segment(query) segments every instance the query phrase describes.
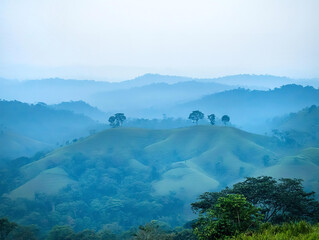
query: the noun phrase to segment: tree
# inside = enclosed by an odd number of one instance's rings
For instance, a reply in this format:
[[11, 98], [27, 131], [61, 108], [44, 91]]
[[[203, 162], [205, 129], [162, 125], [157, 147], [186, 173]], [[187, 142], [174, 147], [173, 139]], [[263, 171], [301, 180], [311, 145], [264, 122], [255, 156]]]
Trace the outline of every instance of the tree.
[[198, 211], [202, 213], [207, 212], [210, 208], [216, 204], [217, 196], [224, 196], [227, 194], [241, 194], [245, 196], [250, 203], [261, 209], [261, 212], [264, 216], [264, 222], [280, 223], [288, 221], [296, 221], [305, 220], [314, 222], [319, 221], [319, 202], [314, 199], [314, 192], [307, 193], [303, 190], [302, 181], [301, 179], [294, 179], [284, 178], [277, 180], [268, 176], [255, 177], [248, 177], [245, 181], [234, 184], [232, 188], [227, 188], [219, 192], [205, 193], [200, 196], [198, 202], [192, 203], [192, 209], [196, 212]]
[[75, 236], [75, 234], [73, 230], [70, 226], [54, 226], [50, 231], [48, 236], [47, 239], [48, 240], [73, 240]]
[[199, 120], [204, 118], [204, 114], [198, 110], [194, 111], [190, 114], [188, 119], [192, 120], [193, 124], [195, 122], [197, 124]]
[[88, 229], [84, 230], [78, 233], [74, 236], [74, 240], [100, 240], [100, 239], [97, 235], [93, 230], [89, 230]]
[[21, 226], [15, 223], [16, 222], [11, 222], [6, 218], [1, 218], [0, 221], [0, 240], [18, 240], [16, 239], [23, 240], [36, 240], [36, 234], [37, 230], [35, 226]]
[[135, 235], [134, 239], [137, 240], [149, 240], [153, 239], [164, 240], [168, 240], [172, 239], [170, 235], [167, 234], [165, 230], [166, 226], [161, 222], [154, 220], [153, 220], [150, 222], [145, 224], [145, 226], [139, 226], [139, 230], [138, 231]]
[[260, 224], [260, 220], [262, 216], [259, 212], [259, 209], [249, 203], [243, 195], [235, 194], [230, 194], [225, 197], [219, 197], [215, 205], [206, 212], [206, 216], [201, 214], [194, 228], [194, 232], [198, 237], [199, 240], [221, 239], [235, 235], [246, 231], [251, 228], [256, 227]]
[[37, 229], [33, 226], [18, 226], [9, 233], [5, 239], [8, 240], [35, 240], [37, 239], [36, 235]]
[[210, 114], [209, 116], [208, 114], [208, 118], [211, 124], [211, 125], [215, 125], [215, 115], [214, 114]]
[[1, 218], [0, 221], [0, 240], [4, 240], [11, 231], [18, 227], [18, 226], [19, 225], [14, 222], [8, 222], [10, 221], [6, 218]]
[[230, 117], [228, 115], [224, 115], [222, 118], [222, 122], [224, 123], [225, 126], [230, 120]]
[[111, 126], [112, 128], [113, 126], [113, 128], [122, 126], [123, 123], [126, 119], [126, 115], [125, 117], [124, 113], [117, 113], [113, 116], [109, 117], [109, 119], [108, 120]]

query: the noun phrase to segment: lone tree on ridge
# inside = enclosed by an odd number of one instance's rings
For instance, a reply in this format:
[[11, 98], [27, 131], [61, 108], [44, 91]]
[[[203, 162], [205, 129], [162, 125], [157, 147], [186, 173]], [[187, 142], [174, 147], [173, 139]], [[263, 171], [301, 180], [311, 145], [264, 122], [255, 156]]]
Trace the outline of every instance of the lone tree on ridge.
[[226, 124], [230, 121], [230, 117], [228, 115], [224, 115], [222, 118], [222, 123], [223, 121], [224, 125], [228, 125]]
[[204, 114], [198, 110], [194, 111], [190, 114], [188, 119], [192, 120], [192, 122], [198, 124], [198, 122], [199, 120], [204, 118]]
[[116, 113], [115, 115], [110, 117], [108, 120], [109, 122], [111, 127], [113, 127], [113, 128], [122, 126], [123, 123], [126, 119], [126, 115], [125, 117], [124, 113]]

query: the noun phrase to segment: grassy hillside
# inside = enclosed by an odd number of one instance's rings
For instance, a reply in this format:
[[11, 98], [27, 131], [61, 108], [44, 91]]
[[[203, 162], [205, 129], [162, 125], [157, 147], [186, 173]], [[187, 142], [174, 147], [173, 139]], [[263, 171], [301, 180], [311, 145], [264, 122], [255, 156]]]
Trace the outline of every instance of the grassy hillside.
[[[182, 198], [192, 199], [201, 192], [218, 188], [253, 173], [258, 169], [264, 167], [266, 157], [268, 160], [267, 164], [275, 164], [279, 155], [272, 149], [274, 139], [247, 133], [231, 127], [209, 126], [193, 126], [195, 127], [167, 130], [151, 130], [127, 128], [106, 130], [69, 146], [54, 151], [42, 159], [24, 166], [21, 170], [27, 180], [32, 179], [49, 168], [61, 166], [73, 161], [77, 156], [81, 156], [80, 161], [84, 161], [86, 165], [89, 161], [103, 161], [104, 166], [100, 167], [101, 171], [112, 168], [133, 172], [146, 171], [155, 167], [161, 177], [151, 183], [155, 191], [154, 194], [165, 195], [172, 191]], [[83, 162], [79, 162], [75, 164], [84, 164]]]
[[0, 159], [12, 159], [23, 156], [29, 157], [33, 155], [37, 152], [40, 151], [49, 150], [52, 146], [49, 145], [39, 141], [26, 137], [10, 131], [4, 130], [0, 130]]
[[[296, 177], [305, 179], [306, 189], [319, 191], [318, 162], [319, 148], [305, 149], [287, 146], [277, 138], [253, 134], [232, 127], [201, 125], [191, 127], [165, 130], [154, 130], [131, 128], [121, 128], [109, 129], [55, 150], [39, 159], [24, 164], [18, 170], [18, 175], [12, 180], [16, 185], [10, 188], [3, 197], [8, 197], [0, 201], [0, 214], [12, 216], [11, 206], [19, 205], [22, 198], [35, 202], [31, 210], [26, 211], [23, 217], [13, 216], [22, 223], [31, 225], [32, 219], [44, 227], [51, 227], [56, 224], [74, 222], [75, 229], [79, 230], [93, 226], [98, 229], [103, 228], [102, 222], [125, 228], [142, 224], [153, 219], [163, 220], [174, 226], [194, 218], [188, 204], [205, 191], [215, 191], [239, 181], [248, 176], [270, 175], [276, 177]], [[47, 202], [42, 210], [37, 203], [39, 195]], [[34, 214], [42, 211], [46, 212], [44, 216], [34, 217]], [[40, 219], [52, 219], [48, 223]]]
[[307, 190], [315, 191], [317, 193], [317, 197], [319, 197], [319, 175], [318, 177], [319, 169], [319, 148], [308, 148], [303, 150], [299, 153], [295, 155], [292, 155], [281, 158], [276, 165], [261, 169], [255, 172], [255, 176], [265, 175], [268, 176], [272, 176], [278, 178], [300, 178], [304, 180]]

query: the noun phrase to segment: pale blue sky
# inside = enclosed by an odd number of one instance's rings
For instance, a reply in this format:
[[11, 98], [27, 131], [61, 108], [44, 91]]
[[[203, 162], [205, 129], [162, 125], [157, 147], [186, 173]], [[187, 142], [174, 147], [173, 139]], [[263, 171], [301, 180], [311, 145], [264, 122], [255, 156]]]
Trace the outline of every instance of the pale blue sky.
[[0, 77], [23, 79], [54, 77], [107, 80], [118, 80], [129, 79], [149, 72], [154, 73], [200, 77], [214, 77], [242, 73], [279, 75], [297, 78], [308, 78], [319, 77], [319, 0], [313, 0], [153, 0], [0, 0]]

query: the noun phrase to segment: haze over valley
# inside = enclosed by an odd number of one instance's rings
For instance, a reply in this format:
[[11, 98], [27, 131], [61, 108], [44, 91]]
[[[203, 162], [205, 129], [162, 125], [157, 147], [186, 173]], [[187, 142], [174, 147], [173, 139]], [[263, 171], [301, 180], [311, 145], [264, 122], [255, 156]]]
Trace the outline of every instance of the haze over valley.
[[318, 24], [319, 0], [211, 0], [185, 1], [123, 0], [111, 1], [41, 0], [19, 1], [2, 0], [0, 7], [0, 240], [202, 240], [319, 239], [319, 28]]

